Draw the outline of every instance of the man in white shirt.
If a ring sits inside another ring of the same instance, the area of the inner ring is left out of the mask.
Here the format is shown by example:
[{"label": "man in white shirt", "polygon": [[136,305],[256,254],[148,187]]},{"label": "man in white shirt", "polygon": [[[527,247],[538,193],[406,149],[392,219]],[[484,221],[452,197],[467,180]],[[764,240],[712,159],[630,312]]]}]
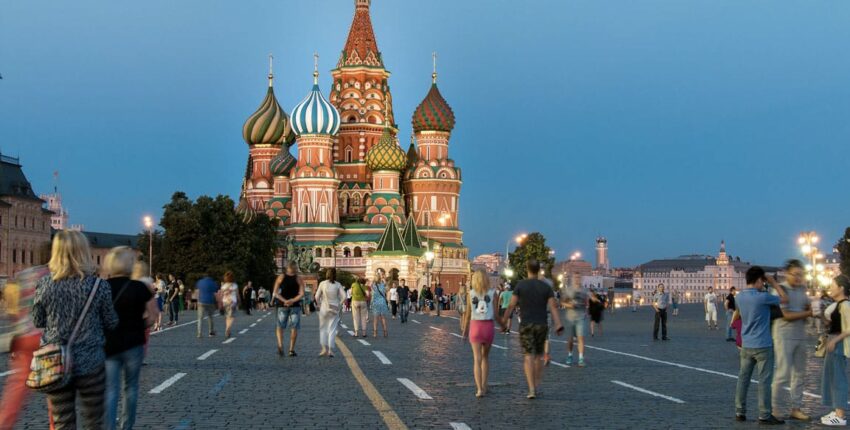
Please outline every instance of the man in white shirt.
[{"label": "man in white shirt", "polygon": [[704,297],[705,318],[708,325],[709,330],[714,330],[718,329],[717,320],[717,309],[716,304],[717,300],[717,296],[714,292],[712,287],[709,287],[708,292]]},{"label": "man in white shirt", "polygon": [[389,292],[389,299],[391,307],[392,319],[396,319],[398,308],[398,293],[397,288],[394,283]]}]

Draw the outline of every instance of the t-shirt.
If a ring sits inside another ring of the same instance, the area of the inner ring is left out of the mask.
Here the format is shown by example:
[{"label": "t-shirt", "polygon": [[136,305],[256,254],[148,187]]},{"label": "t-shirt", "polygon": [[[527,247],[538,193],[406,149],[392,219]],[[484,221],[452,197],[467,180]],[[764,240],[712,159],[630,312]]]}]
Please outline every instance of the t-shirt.
[{"label": "t-shirt", "polygon": [[234,283],[225,283],[221,285],[222,297],[222,302],[224,306],[230,306],[236,304],[238,300],[238,286]]},{"label": "t-shirt", "polygon": [[505,309],[509,306],[511,299],[513,295],[513,291],[508,289],[500,293],[500,308]]},{"label": "t-shirt", "polygon": [[197,281],[196,288],[199,292],[199,296],[198,301],[202,304],[215,304],[216,302],[215,295],[219,288],[218,284],[210,277],[205,277]]},{"label": "t-shirt", "polygon": [[726,306],[728,310],[730,310],[734,311],[736,308],[736,304],[734,295],[730,293],[726,297]]},{"label": "t-shirt", "polygon": [[132,281],[127,277],[110,278],[108,282],[112,292],[114,307],[119,319],[118,328],[106,332],[105,352],[107,357],[123,352],[145,343],[145,334],[146,324],[143,316],[146,309],[147,302],[153,297],[153,293],[145,284],[138,281]]},{"label": "t-shirt", "polygon": [[670,297],[669,293],[665,292],[656,292],[653,296],[653,302],[657,308],[662,309],[666,309],[670,301]]},{"label": "t-shirt", "polygon": [[770,327],[770,305],[779,305],[780,301],[779,297],[770,294],[753,288],[746,288],[738,294],[736,299],[738,308],[742,321],[742,343],[744,348],[767,348],[773,346]]},{"label": "t-shirt", "polygon": [[568,319],[574,320],[579,319],[585,316],[587,311],[588,293],[582,286],[569,286],[564,289],[564,298],[568,301],[573,304],[573,308],[567,308],[566,315]]},{"label": "t-shirt", "polygon": [[439,286],[435,288],[435,296],[438,297],[442,297],[443,295],[443,288]]},{"label": "t-shirt", "polygon": [[410,294],[410,289],[406,286],[404,286],[397,289],[397,293],[398,301],[402,303],[408,300],[408,298]]},{"label": "t-shirt", "polygon": [[[784,339],[803,340],[807,339],[806,332],[806,319],[800,319],[793,321],[788,321],[780,318],[773,321],[773,336]],[[782,309],[794,312],[800,312],[805,311],[810,302],[806,292],[806,286],[801,286],[793,287],[783,283],[784,290],[788,298],[788,303],[780,305]],[[777,295],[778,292],[772,291],[772,294]]]},{"label": "t-shirt", "polygon": [[359,282],[353,282],[351,288],[351,295],[352,301],[366,301],[365,291]]},{"label": "t-shirt", "polygon": [[549,299],[554,297],[554,293],[551,287],[546,283],[540,280],[534,279],[527,279],[519,282],[514,291],[518,299],[518,305],[520,309],[520,314],[523,324],[532,324],[547,325],[547,304]]},{"label": "t-shirt", "polygon": [[397,302],[399,297],[398,296],[398,288],[394,287],[390,289],[389,294],[389,300]]},{"label": "t-shirt", "polygon": [[715,306],[716,304],[717,298],[716,294],[712,293],[707,293],[704,297],[704,302],[709,306]]}]

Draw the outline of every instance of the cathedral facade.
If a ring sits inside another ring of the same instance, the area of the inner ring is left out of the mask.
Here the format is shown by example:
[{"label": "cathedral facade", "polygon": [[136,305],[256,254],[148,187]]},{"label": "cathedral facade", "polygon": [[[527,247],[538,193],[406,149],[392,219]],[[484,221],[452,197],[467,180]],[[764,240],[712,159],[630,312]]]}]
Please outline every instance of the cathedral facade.
[{"label": "cathedral facade", "polygon": [[[431,87],[412,116],[413,135],[407,152],[400,147],[387,71],[375,37],[370,15],[371,0],[355,0],[354,18],[337,65],[331,72],[331,88],[327,99],[320,89],[318,65],[314,72],[313,87],[304,99],[287,114],[280,106],[274,94],[273,74],[270,67],[268,93],[257,111],[243,125],[243,138],[249,146],[248,161],[237,211],[247,221],[259,212],[277,220],[280,241],[279,266],[289,259],[310,260],[317,267],[333,267],[370,278],[380,269],[406,281],[408,285],[441,284],[449,293],[467,281],[469,272],[468,250],[463,244],[458,215],[459,200],[462,181],[461,171],[449,157],[450,139],[455,123],[454,113],[438,89],[436,69],[432,75]],[[291,155],[291,145],[297,146],[297,156]]]}]

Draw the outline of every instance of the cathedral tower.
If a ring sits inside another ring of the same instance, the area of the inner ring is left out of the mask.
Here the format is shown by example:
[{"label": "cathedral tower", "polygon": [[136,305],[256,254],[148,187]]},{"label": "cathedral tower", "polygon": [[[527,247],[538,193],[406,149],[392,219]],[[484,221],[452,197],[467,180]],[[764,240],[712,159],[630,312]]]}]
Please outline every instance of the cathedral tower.
[{"label": "cathedral tower", "polygon": [[386,127],[379,142],[370,149],[366,157],[367,166],[372,173],[372,193],[366,202],[366,214],[363,221],[372,224],[382,224],[392,221],[400,224],[404,215],[404,209],[401,194],[400,173],[407,165],[407,157],[405,153],[394,140],[390,129]]}]

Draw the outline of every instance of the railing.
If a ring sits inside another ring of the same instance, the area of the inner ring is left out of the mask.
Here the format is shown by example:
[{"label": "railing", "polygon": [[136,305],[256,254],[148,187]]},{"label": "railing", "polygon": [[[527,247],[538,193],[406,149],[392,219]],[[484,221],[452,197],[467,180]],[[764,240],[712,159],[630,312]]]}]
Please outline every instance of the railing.
[{"label": "railing", "polygon": [[315,258],[314,261],[320,264],[321,267],[365,267],[366,263],[366,259],[362,257],[339,257],[335,258],[331,257],[322,257],[318,258]]}]

